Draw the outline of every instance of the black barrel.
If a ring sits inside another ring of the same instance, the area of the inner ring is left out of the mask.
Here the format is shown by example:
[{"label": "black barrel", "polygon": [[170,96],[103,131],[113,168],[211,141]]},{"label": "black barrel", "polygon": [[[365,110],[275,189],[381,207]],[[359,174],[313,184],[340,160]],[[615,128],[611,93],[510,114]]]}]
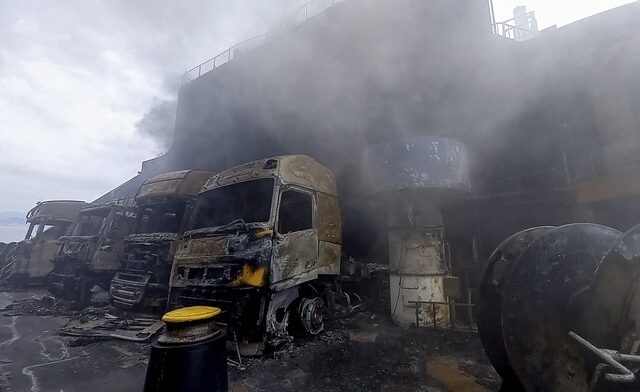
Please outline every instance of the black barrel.
[{"label": "black barrel", "polygon": [[226,331],[219,328],[212,319],[175,323],[167,323],[167,330],[152,343],[151,350],[144,387],[144,392],[194,392],[198,391],[217,392],[228,391]]}]

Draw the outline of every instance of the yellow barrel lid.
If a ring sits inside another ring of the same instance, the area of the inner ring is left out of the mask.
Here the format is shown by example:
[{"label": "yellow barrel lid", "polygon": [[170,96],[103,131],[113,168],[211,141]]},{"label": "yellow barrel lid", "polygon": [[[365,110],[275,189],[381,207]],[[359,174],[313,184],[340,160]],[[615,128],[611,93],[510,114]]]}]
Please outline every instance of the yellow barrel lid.
[{"label": "yellow barrel lid", "polygon": [[207,306],[192,306],[178,309],[168,312],[162,317],[162,320],[167,323],[179,323],[190,322],[209,319],[215,317],[222,312],[219,308]]}]

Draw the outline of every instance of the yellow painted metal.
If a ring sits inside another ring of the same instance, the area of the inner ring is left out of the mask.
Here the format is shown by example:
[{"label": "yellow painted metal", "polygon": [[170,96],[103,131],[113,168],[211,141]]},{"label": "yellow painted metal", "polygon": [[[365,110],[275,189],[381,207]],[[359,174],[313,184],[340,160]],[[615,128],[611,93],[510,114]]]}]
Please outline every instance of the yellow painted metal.
[{"label": "yellow painted metal", "polygon": [[244,264],[242,270],[240,274],[237,278],[230,286],[242,286],[261,287],[266,284],[266,279],[268,270],[267,266],[253,266],[249,264]]},{"label": "yellow painted metal", "polygon": [[209,319],[218,315],[222,312],[219,308],[206,306],[194,306],[190,307],[187,307],[174,310],[167,313],[162,317],[162,320],[167,323],[181,323],[197,321]]},{"label": "yellow painted metal", "polygon": [[263,229],[265,230],[260,230],[255,232],[254,234],[255,238],[259,239],[262,238],[270,236],[273,234],[273,229]]}]

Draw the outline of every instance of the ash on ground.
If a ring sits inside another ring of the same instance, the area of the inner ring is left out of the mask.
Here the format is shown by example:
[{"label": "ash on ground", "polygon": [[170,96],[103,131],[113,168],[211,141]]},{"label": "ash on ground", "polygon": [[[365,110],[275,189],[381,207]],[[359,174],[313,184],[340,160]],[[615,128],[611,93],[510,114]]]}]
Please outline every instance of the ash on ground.
[{"label": "ash on ground", "polygon": [[[242,358],[242,366],[229,366],[230,391],[498,391],[499,378],[485,357],[477,334],[470,332],[441,331],[418,328],[403,328],[392,323],[387,315],[363,310],[327,326],[326,331],[315,337],[297,338],[262,357]],[[150,343],[63,336],[57,332],[71,321],[82,317],[91,320],[116,314],[117,310],[108,305],[100,306],[96,304],[82,311],[69,310],[63,303],[54,300],[45,293],[24,291],[0,294],[0,339],[3,343],[0,352],[0,390],[30,390],[35,384],[40,391],[84,391],[89,388],[94,392],[117,390],[138,391],[143,388]]]},{"label": "ash on ground", "polygon": [[244,359],[245,370],[230,368],[231,389],[239,391],[270,391],[274,390],[291,391],[301,390],[320,391],[489,391],[498,390],[500,385],[499,378],[485,356],[477,334],[469,332],[443,331],[400,327],[392,323],[386,315],[362,311],[340,321],[318,337],[298,339],[262,358]]}]

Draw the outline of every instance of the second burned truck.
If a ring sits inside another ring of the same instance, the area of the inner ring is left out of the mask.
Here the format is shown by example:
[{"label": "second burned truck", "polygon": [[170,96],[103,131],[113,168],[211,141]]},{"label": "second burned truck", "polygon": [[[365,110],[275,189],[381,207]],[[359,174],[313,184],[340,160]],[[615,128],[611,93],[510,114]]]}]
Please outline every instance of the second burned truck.
[{"label": "second burned truck", "polygon": [[342,237],[340,209],[335,178],[329,170],[308,156],[292,155],[254,161],[222,172],[214,176],[206,183],[198,197],[189,227],[174,257],[171,279],[170,306],[175,307],[198,304],[207,304],[219,307],[241,344],[245,353],[260,353],[266,341],[273,341],[287,334],[288,327],[295,325],[310,334],[317,334],[323,330],[324,303],[322,295],[340,273],[341,245]]},{"label": "second burned truck", "polygon": [[111,283],[110,294],[116,306],[127,308],[137,307],[142,308],[164,310],[167,301],[170,271],[176,247],[190,217],[194,201],[201,188],[214,173],[201,170],[184,170],[157,175],[145,181],[135,196],[137,224],[133,234],[126,237],[121,266]]},{"label": "second burned truck", "polygon": [[135,221],[135,214],[130,207],[115,204],[91,205],[81,210],[78,220],[71,235],[60,237],[57,254],[53,261],[53,269],[47,277],[49,291],[57,297],[71,301],[80,306],[86,305],[90,301],[92,288],[97,285],[106,291],[115,272],[120,267],[120,259],[124,245],[123,239],[132,232]]}]

